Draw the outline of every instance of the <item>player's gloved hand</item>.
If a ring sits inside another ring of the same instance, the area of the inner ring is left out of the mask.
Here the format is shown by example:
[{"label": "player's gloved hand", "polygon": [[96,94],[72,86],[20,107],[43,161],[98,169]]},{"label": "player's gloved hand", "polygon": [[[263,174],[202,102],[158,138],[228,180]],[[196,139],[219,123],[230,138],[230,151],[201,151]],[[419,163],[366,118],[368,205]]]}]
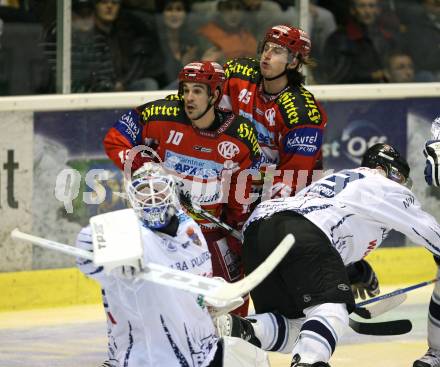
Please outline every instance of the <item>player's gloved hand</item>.
[{"label": "player's gloved hand", "polygon": [[439,267],[440,267],[440,256],[434,255],[433,254],[434,260]]},{"label": "player's gloved hand", "polygon": [[359,297],[364,300],[367,296],[372,297],[379,295],[380,291],[378,279],[375,273],[370,265],[364,260],[361,260],[357,262],[352,264],[347,267],[347,271],[351,285],[352,285],[352,291],[355,299]]},{"label": "player's gloved hand", "polygon": [[423,153],[426,159],[424,173],[425,179],[428,185],[440,186],[440,172],[439,168],[440,158],[440,140],[430,140],[425,143],[425,147]]}]

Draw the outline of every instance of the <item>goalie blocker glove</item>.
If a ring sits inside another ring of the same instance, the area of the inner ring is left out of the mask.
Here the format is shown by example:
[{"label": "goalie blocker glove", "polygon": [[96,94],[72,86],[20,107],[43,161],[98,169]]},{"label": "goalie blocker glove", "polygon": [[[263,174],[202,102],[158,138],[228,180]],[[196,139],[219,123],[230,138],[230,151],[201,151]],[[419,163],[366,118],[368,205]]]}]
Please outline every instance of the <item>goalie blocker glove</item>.
[{"label": "goalie blocker glove", "polygon": [[440,174],[439,170],[440,154],[440,140],[430,140],[425,143],[425,147],[423,152],[426,159],[424,173],[425,179],[428,185],[436,186],[436,187],[440,186]]}]

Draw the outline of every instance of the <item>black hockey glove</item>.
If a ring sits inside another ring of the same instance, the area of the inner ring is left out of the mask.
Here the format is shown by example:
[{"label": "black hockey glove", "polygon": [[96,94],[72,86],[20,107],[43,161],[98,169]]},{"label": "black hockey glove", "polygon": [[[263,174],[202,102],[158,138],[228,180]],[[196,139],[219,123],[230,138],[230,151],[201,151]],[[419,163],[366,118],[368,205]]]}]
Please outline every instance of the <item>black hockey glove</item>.
[{"label": "black hockey glove", "polygon": [[350,265],[346,268],[349,279],[352,286],[352,291],[355,298],[367,299],[367,293],[369,297],[373,297],[379,295],[380,291],[379,284],[377,277],[371,266],[364,260],[361,260]]},{"label": "black hockey glove", "polygon": [[429,186],[440,186],[440,140],[430,140],[425,143],[425,147],[423,153],[426,159],[424,172],[425,180]]},{"label": "black hockey glove", "polygon": [[433,255],[435,263],[436,261],[437,266],[439,266],[440,268],[440,256],[434,255]]}]

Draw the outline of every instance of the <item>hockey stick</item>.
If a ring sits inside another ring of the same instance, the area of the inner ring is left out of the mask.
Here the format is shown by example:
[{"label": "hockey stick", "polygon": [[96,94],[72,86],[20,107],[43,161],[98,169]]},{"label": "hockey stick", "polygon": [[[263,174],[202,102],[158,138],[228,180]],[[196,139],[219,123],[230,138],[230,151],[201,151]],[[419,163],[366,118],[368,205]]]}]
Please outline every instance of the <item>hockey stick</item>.
[{"label": "hockey stick", "polygon": [[243,240],[242,235],[239,231],[230,226],[214,216],[210,213],[191,201],[190,198],[182,194],[178,197],[181,203],[189,212],[201,217],[207,220],[221,228],[225,230],[229,234],[238,239],[242,241]]},{"label": "hockey stick", "polygon": [[80,257],[89,260],[93,261],[94,257],[92,252],[75,247],[50,240],[27,234],[21,231],[17,228],[13,229],[11,232],[11,238],[25,241],[39,246],[45,248],[63,253],[71,256]]},{"label": "hockey stick", "polygon": [[392,292],[376,297],[370,299],[359,303],[356,306],[362,307],[375,302],[396,296],[400,294],[403,294],[416,289],[432,284],[438,281],[440,278],[436,278],[426,281],[411,286],[405,287],[407,288],[398,289]]},{"label": "hockey stick", "polygon": [[360,334],[371,335],[385,336],[394,335],[399,335],[407,333],[412,330],[412,325],[411,321],[406,319],[396,320],[374,323],[365,323],[356,321],[350,318],[349,321],[349,326],[356,332]]},{"label": "hockey stick", "polygon": [[[186,272],[173,269],[162,265],[149,262],[144,265],[143,271],[136,276],[144,280],[183,290],[202,295],[207,303],[217,308],[226,308],[232,303],[236,303],[238,298],[248,293],[260,283],[278,264],[284,257],[294,244],[294,237],[291,235],[287,235],[267,258],[251,273],[243,279],[235,283],[228,283],[215,278],[211,278],[200,276]],[[11,233],[11,238],[21,240],[53,250],[59,251],[69,255],[94,260],[93,254],[87,251],[71,246],[24,233],[15,228]]]},{"label": "hockey stick", "polygon": [[357,305],[353,312],[359,316],[366,319],[370,319],[381,315],[398,306],[406,300],[407,295],[402,293],[385,299],[379,300],[373,305],[366,305],[365,307],[361,306],[362,303],[355,304]]}]

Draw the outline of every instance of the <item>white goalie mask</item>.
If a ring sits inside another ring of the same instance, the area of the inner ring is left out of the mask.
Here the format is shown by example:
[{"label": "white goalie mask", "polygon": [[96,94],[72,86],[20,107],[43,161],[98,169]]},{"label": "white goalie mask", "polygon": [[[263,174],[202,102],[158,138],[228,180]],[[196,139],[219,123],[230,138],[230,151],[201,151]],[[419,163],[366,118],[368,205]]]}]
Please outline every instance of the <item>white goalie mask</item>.
[{"label": "white goalie mask", "polygon": [[170,220],[176,212],[178,201],[175,190],[175,182],[173,177],[165,172],[160,165],[152,163],[147,163],[137,171],[134,174],[131,180],[126,183],[126,191],[131,205],[139,217],[145,224],[148,228],[155,229],[162,228],[169,224]]}]

